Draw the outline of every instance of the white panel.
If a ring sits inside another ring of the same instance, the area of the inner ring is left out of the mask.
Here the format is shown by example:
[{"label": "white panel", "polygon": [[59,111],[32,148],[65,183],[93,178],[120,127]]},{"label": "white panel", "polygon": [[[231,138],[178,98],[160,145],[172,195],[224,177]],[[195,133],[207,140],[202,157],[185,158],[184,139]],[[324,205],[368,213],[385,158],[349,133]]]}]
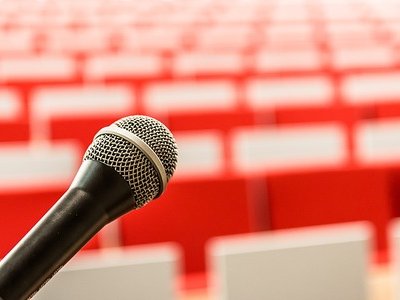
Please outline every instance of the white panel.
[{"label": "white panel", "polygon": [[161,56],[147,54],[135,55],[131,53],[129,54],[106,54],[94,55],[89,58],[88,59],[85,66],[85,75],[87,79],[99,79],[117,77],[129,77],[156,76],[162,74],[163,66]]},{"label": "white panel", "polygon": [[224,25],[213,26],[203,29],[197,32],[197,47],[205,49],[220,50],[237,50],[242,49],[249,45],[249,41],[251,40],[252,36],[252,31],[249,25],[245,24],[241,25],[230,25],[222,24]]},{"label": "white panel", "polygon": [[80,28],[75,30],[71,30],[67,29],[61,27],[61,29],[57,28],[53,28],[46,32],[47,38],[44,44],[46,51],[51,52],[67,53],[84,52],[94,52],[103,51],[107,49],[109,45],[111,38],[109,33],[106,27],[95,28],[95,27],[87,29]]},{"label": "white panel", "polygon": [[297,22],[301,23],[302,22],[306,23],[308,22],[310,18],[310,14],[308,10],[303,6],[295,6],[291,7],[290,5],[287,6],[283,5],[277,9],[276,8],[271,16],[271,22],[274,23],[274,22],[278,23],[283,22],[281,23],[288,22]]},{"label": "white panel", "polygon": [[345,100],[350,103],[373,103],[375,102],[400,101],[400,72],[389,72],[383,73],[370,73],[355,75],[349,75],[344,78],[341,88],[342,93]]},{"label": "white panel", "polygon": [[28,53],[34,49],[34,31],[30,29],[11,29],[6,31],[0,30],[0,37],[1,40],[0,45],[0,53],[12,54],[14,55],[17,53]]},{"label": "white panel", "polygon": [[246,88],[246,97],[248,100],[250,105],[255,108],[271,108],[285,106],[304,106],[315,105],[319,106],[328,104],[332,101],[333,95],[333,87],[331,81],[327,78],[319,76],[314,77],[283,78],[275,79],[255,79],[248,81]]},{"label": "white panel", "polygon": [[179,163],[176,171],[174,177],[180,178],[210,176],[220,176],[225,166],[223,148],[223,137],[219,132],[213,131],[203,131],[201,132],[188,132],[175,134],[175,139],[176,139],[179,151]]},{"label": "white panel", "polygon": [[336,225],[314,227],[291,230],[215,238],[208,247],[208,253],[210,260],[210,266],[213,272],[213,284],[215,299],[224,300],[240,300],[244,299],[253,300],[265,299],[332,300],[342,299],[363,300],[368,299],[367,276],[369,261],[370,241],[372,233],[368,223],[349,223]]},{"label": "white panel", "polygon": [[65,87],[61,86],[55,87],[55,86],[36,89],[32,97],[33,104],[33,117],[82,116],[113,115],[113,114],[130,113],[133,108],[135,99],[131,88],[124,85],[89,85],[85,86],[71,86]]},{"label": "white panel", "polygon": [[77,299],[94,300],[107,300],[111,299],[126,300],[136,299],[157,300],[176,300],[177,293],[175,283],[179,274],[178,263],[180,256],[178,249],[173,243],[147,246],[103,250],[98,252],[82,254],[71,261],[43,287],[33,299],[38,300],[48,300],[52,299],[65,300]]},{"label": "white panel", "polygon": [[223,13],[218,16],[218,21],[223,24],[238,23],[250,24],[257,21],[259,17],[257,16],[255,11],[257,8],[252,1],[247,1],[240,3],[232,3],[232,8],[228,9]]},{"label": "white panel", "polygon": [[256,58],[255,64],[255,68],[257,71],[266,72],[293,71],[303,71],[316,70],[322,68],[322,58],[319,52],[315,49],[307,49],[303,50],[271,50],[263,51],[258,54]]},{"label": "white panel", "polygon": [[[185,26],[191,26],[195,22],[197,18],[197,14],[195,10],[191,12],[189,9],[185,15],[181,11],[177,10],[179,11],[172,12],[168,14],[163,13],[151,15],[148,15],[149,22],[150,21],[151,21],[155,24],[162,24],[169,25],[181,28],[188,28]],[[167,45],[172,45],[173,41],[169,40]],[[163,43],[159,43],[160,47]],[[159,21],[162,20],[162,23]]]},{"label": "white panel", "polygon": [[288,125],[280,127],[267,127],[245,128],[236,130],[232,135],[233,159],[236,170],[241,173],[265,172],[301,168],[308,168],[326,166],[340,166],[346,161],[347,155],[345,130],[339,124],[322,124],[314,125]]},{"label": "white panel", "polygon": [[393,119],[393,120],[361,122],[355,128],[356,156],[359,161],[363,163],[369,164],[395,162],[400,162],[400,119]]},{"label": "white panel", "polygon": [[370,46],[368,47],[340,47],[336,49],[332,52],[332,64],[334,68],[339,69],[361,68],[382,67],[387,67],[394,66],[397,61],[396,53],[390,48],[386,46]]},{"label": "white panel", "polygon": [[[397,7],[396,1],[390,2],[383,6],[381,1],[378,1],[374,0],[376,1],[371,1],[370,6],[374,11],[374,14],[380,19],[386,23],[385,25],[387,26],[391,24],[392,22],[395,23],[399,21],[398,16]],[[395,31],[396,34],[398,32],[395,27],[394,28],[390,28],[390,29]]]},{"label": "white panel", "polygon": [[[180,47],[182,40],[182,28],[179,26],[155,26],[150,28],[141,28],[137,30],[133,31],[131,26],[121,32],[121,38],[122,36],[121,45],[122,49],[127,50],[152,51],[158,51],[169,50],[173,51]],[[160,20],[156,20],[158,21],[154,24],[159,24]]]},{"label": "white panel", "polygon": [[175,74],[179,75],[210,74],[216,73],[219,74],[223,73],[226,74],[239,74],[243,71],[244,65],[244,59],[240,54],[236,53],[225,53],[227,52],[219,53],[193,52],[191,53],[183,53],[178,55],[174,61],[173,69]]},{"label": "white panel", "polygon": [[40,25],[42,20],[41,16],[39,13],[35,13],[34,10],[30,11],[29,10],[24,13],[20,13],[16,15],[12,19],[13,23],[18,26],[25,27],[36,27]]},{"label": "white panel", "polygon": [[346,39],[338,38],[332,38],[328,40],[327,41],[328,47],[331,49],[335,49],[346,48],[344,49],[351,48],[361,48],[363,47],[368,48],[375,47],[377,43],[377,40],[373,38],[363,38],[359,37],[361,38],[350,38]]},{"label": "white panel", "polygon": [[[359,39],[372,38],[373,28],[370,23],[354,22],[339,22],[333,21],[331,22],[327,22],[327,28],[326,28],[329,38],[352,39]],[[345,12],[340,6],[338,10],[332,10],[330,6],[325,12],[329,14],[330,13],[335,12],[335,14],[344,16],[344,15],[348,14],[352,15],[354,13],[358,13],[353,10],[349,9]]]},{"label": "white panel", "polygon": [[0,144],[0,190],[12,190],[30,189],[40,187],[50,188],[54,186],[65,185],[73,178],[81,160],[79,156],[80,150],[76,144],[63,142],[59,143],[29,145],[25,143],[4,143]]},{"label": "white panel", "polygon": [[216,110],[226,110],[231,109],[235,106],[237,97],[234,83],[227,81],[186,81],[184,82],[159,83],[148,85],[144,93],[145,106],[148,111],[153,112],[183,111]]},{"label": "white panel", "polygon": [[393,20],[387,20],[387,22],[385,22],[384,28],[388,30],[391,36],[393,37],[394,41],[398,42],[398,41],[400,37],[400,23],[398,17],[397,9],[392,9],[394,8],[390,9],[390,13],[394,15],[388,18],[392,17]]},{"label": "white panel", "polygon": [[54,56],[47,55],[43,56],[34,56],[12,57],[3,58],[0,62],[0,80],[68,80],[72,79],[76,76],[77,68],[76,62],[72,58],[64,56]]},{"label": "white panel", "polygon": [[70,26],[71,26],[74,21],[74,17],[71,11],[65,8],[64,9],[60,8],[57,12],[51,11],[50,12],[43,15],[41,15],[41,21],[40,28],[44,28],[47,30],[51,30],[55,28],[66,28]]},{"label": "white panel", "polygon": [[315,33],[313,25],[310,23],[276,23],[280,25],[272,24],[266,25],[265,32],[266,38],[268,43],[273,44],[278,44],[284,41],[288,42],[299,41],[306,41],[310,42],[315,41]]},{"label": "white panel", "polygon": [[45,140],[50,138],[50,124],[49,119],[56,117],[82,117],[105,116],[123,116],[131,114],[133,111],[135,99],[131,88],[124,85],[110,85],[106,86],[98,85],[87,85],[89,86],[48,87],[35,90],[32,97],[32,105],[31,114],[32,122],[30,127],[32,140]]},{"label": "white panel", "polygon": [[[343,28],[347,25],[349,28],[349,33],[348,37],[353,36],[357,37],[356,32],[363,33],[362,29],[357,30],[358,20],[364,17],[360,15],[361,9],[356,9],[348,5],[338,5],[336,8],[335,5],[327,5],[324,11],[324,18],[327,23],[330,22],[334,24],[342,25],[343,22],[344,24]],[[353,22],[357,23],[353,31]],[[348,25],[345,23],[351,23]],[[362,24],[359,25],[362,26]]]},{"label": "white panel", "polygon": [[5,89],[1,89],[0,92],[0,120],[12,120],[17,118],[21,115],[23,107],[22,106],[22,102],[18,94],[15,90]]}]

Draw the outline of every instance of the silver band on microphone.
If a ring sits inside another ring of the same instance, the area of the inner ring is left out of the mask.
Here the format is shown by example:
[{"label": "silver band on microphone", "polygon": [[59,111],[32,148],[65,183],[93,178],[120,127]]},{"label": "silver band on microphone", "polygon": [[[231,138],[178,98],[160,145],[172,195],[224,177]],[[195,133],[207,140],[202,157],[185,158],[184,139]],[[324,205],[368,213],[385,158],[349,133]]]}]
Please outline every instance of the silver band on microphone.
[{"label": "silver band on microphone", "polygon": [[167,177],[165,169],[161,161],[155,152],[141,139],[138,136],[131,132],[116,125],[111,125],[101,129],[95,136],[94,141],[99,135],[109,134],[118,136],[126,140],[136,146],[148,158],[156,170],[159,178],[160,184],[159,192],[156,197],[159,197],[164,191],[166,187],[167,183]]}]

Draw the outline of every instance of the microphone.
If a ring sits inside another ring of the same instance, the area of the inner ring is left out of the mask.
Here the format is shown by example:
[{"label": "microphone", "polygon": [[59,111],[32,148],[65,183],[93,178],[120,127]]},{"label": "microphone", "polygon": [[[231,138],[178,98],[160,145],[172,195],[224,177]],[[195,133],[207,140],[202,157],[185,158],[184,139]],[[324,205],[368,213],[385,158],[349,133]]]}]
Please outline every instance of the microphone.
[{"label": "microphone", "polygon": [[4,258],[0,263],[0,300],[18,300],[30,298],[105,225],[122,215],[132,210],[138,209],[162,194],[176,167],[177,161],[177,146],[173,136],[166,126],[151,117],[137,115],[123,118],[100,130],[95,136],[83,157],[83,161],[70,187],[56,203]]}]

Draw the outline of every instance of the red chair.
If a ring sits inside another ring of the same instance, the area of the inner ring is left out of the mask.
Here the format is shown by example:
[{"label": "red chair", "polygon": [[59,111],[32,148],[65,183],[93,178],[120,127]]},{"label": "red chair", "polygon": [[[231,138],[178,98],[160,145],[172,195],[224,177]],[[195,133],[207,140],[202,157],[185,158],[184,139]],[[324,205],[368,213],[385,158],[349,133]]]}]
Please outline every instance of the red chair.
[{"label": "red chair", "polygon": [[183,249],[186,272],[199,272],[204,271],[205,267],[204,245],[209,238],[216,236],[237,233],[243,233],[251,231],[251,222],[249,215],[246,181],[242,179],[226,179],[214,180],[204,179],[206,180],[182,181],[176,181],[170,184],[164,196],[152,202],[148,206],[129,214],[122,218],[122,237],[124,245],[173,241],[179,243]]},{"label": "red chair", "polygon": [[268,201],[270,206],[271,225],[273,229],[289,228],[333,223],[368,220],[374,224],[376,231],[376,245],[378,251],[387,249],[386,227],[392,215],[391,200],[389,190],[388,173],[383,169],[364,169],[352,170],[340,170],[320,171],[269,176],[267,180]]}]

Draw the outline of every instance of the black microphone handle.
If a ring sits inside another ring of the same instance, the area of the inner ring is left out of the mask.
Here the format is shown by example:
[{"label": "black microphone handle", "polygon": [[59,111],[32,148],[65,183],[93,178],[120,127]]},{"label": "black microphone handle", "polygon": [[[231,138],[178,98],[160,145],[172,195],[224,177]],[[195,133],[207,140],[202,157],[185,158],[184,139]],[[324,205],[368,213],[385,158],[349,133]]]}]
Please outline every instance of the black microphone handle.
[{"label": "black microphone handle", "polygon": [[67,262],[106,224],[134,208],[133,194],[128,183],[114,169],[99,162],[87,160],[83,162],[70,188],[26,235],[6,256],[0,263],[0,300],[18,300],[30,298],[36,292]]}]

